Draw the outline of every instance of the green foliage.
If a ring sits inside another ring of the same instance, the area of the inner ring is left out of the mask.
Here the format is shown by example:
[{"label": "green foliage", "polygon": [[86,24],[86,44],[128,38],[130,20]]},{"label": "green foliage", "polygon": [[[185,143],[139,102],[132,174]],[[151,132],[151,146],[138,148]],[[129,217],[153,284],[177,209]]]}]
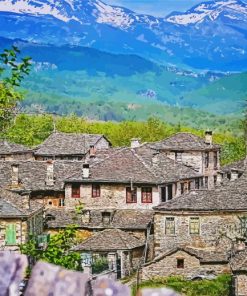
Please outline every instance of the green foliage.
[{"label": "green foliage", "polygon": [[22,100],[22,95],[20,92],[16,91],[15,87],[20,86],[20,82],[23,80],[24,76],[29,74],[30,70],[30,58],[28,57],[22,59],[21,62],[18,62],[18,55],[20,52],[17,47],[13,46],[12,49],[6,50],[0,55],[0,108],[0,132],[6,130],[15,115],[17,110],[17,106],[18,102]]},{"label": "green foliage", "polygon": [[[58,131],[65,132],[69,132],[103,134],[111,141],[114,147],[121,146],[129,146],[131,138],[140,138],[142,142],[147,142],[158,141],[168,137],[177,132],[190,132],[203,137],[204,135],[204,130],[193,129],[180,124],[176,125],[168,124],[155,117],[151,117],[147,121],[139,122],[134,121],[112,122],[99,122],[88,121],[80,117],[73,115],[66,117],[57,117],[53,119],[51,115],[29,116],[24,114],[17,116],[15,125],[10,128],[6,134],[6,137],[11,141],[29,146],[35,146],[41,143],[50,135],[53,130],[53,120],[56,120],[56,127]],[[244,134],[244,132],[240,133],[239,136],[235,136],[228,131],[223,131],[220,133],[214,133],[214,142],[222,145],[222,154],[221,161],[222,165],[244,158],[246,153]]]},{"label": "green foliage", "polygon": [[103,272],[104,271],[109,269],[108,261],[106,257],[101,257],[103,256],[96,258],[93,263],[92,266],[92,273],[94,274],[98,274]]},{"label": "green foliage", "polygon": [[76,231],[76,226],[69,226],[65,229],[56,234],[52,235],[48,244],[45,249],[39,249],[37,243],[37,237],[31,237],[29,241],[25,244],[21,245],[20,246],[21,253],[29,256],[35,260],[42,260],[54,264],[61,266],[68,269],[77,270],[81,270],[80,259],[80,254],[76,252],[71,251],[72,247],[77,244]]},{"label": "green foliage", "polygon": [[[181,277],[156,278],[146,281],[142,282],[138,288],[155,288],[168,287],[187,296],[225,296],[230,295],[230,287],[231,279],[230,275],[219,275],[216,279],[212,280],[189,281]],[[136,295],[136,286],[132,290],[132,296]]]}]

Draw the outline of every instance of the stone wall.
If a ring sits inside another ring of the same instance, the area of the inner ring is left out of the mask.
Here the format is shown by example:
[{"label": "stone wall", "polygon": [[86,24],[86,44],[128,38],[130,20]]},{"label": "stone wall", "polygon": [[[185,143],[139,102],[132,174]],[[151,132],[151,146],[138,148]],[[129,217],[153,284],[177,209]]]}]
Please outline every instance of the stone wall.
[{"label": "stone wall", "polygon": [[[151,262],[143,267],[141,273],[141,280],[147,280],[156,277],[181,276],[188,277],[192,277],[201,274],[213,273],[214,274],[229,273],[230,271],[228,264],[201,264],[199,259],[192,255],[184,251],[180,250],[159,260]],[[180,259],[184,260],[184,268],[178,268],[177,264],[177,260],[182,260]]]},{"label": "stone wall", "polygon": [[247,294],[247,273],[241,273],[243,274],[239,274],[235,275],[234,282],[235,280],[234,284],[236,293],[234,294],[237,296],[246,296]]},{"label": "stone wall", "polygon": [[[221,243],[220,242],[220,238],[226,235],[230,237],[235,237],[236,233],[236,228],[240,227],[239,213],[235,213],[217,214],[218,213],[210,214],[205,214],[199,213],[198,215],[184,212],[185,213],[155,213],[154,218],[155,251],[155,256],[157,256],[164,252],[174,248],[179,245],[183,245],[198,248],[212,248],[216,246],[217,242]],[[189,229],[190,217],[199,217],[200,229],[200,235],[190,234]],[[166,218],[170,217],[174,217],[175,221],[175,235],[170,235],[166,234]],[[222,247],[231,248],[231,243],[229,239]],[[245,216],[247,213],[241,215]]]},{"label": "stone wall", "polygon": [[92,198],[92,184],[85,184],[81,185],[80,198],[75,198],[71,197],[72,191],[72,185],[67,184],[65,188],[65,204],[66,208],[73,208],[83,202],[85,209],[105,209],[103,208],[112,209],[151,209],[155,206],[159,204],[160,202],[159,187],[153,187],[153,202],[149,204],[142,203],[141,198],[141,187],[137,187],[137,203],[126,203],[126,185],[112,185],[102,184],[100,189],[101,191],[101,197]]}]

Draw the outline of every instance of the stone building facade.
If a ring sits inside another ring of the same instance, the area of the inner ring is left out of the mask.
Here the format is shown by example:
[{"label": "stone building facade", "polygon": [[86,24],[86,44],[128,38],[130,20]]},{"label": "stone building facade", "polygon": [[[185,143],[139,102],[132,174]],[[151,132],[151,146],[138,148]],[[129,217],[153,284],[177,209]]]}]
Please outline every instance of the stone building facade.
[{"label": "stone building facade", "polygon": [[186,247],[181,247],[179,248],[175,248],[157,257],[152,261],[146,264],[142,267],[141,276],[142,280],[147,280],[155,277],[159,277],[180,276],[190,279],[197,278],[204,275],[214,275],[221,274],[230,273],[230,268],[228,258],[225,254],[207,251],[199,249],[195,249]]},{"label": "stone building facade", "polygon": [[65,204],[67,208],[72,208],[79,204],[83,204],[85,208],[90,208],[94,209],[108,207],[106,208],[139,209],[150,209],[154,206],[178,196],[195,188],[200,188],[200,180],[202,176],[194,170],[171,160],[162,154],[152,149],[143,147],[136,148],[124,148],[115,150],[99,162],[85,164],[82,171],[78,172],[65,180]]},{"label": "stone building facade", "polygon": [[173,160],[194,168],[197,171],[204,176],[203,183],[204,187],[210,189],[214,188],[217,182],[217,173],[220,168],[220,146],[213,143],[212,132],[206,132],[204,139],[194,135],[190,133],[178,133],[164,140],[158,142],[147,144],[148,146],[161,152]]},{"label": "stone building facade", "polygon": [[37,235],[42,234],[43,230],[43,206],[38,203],[34,201],[30,200],[29,195],[21,196],[15,193],[5,190],[1,189],[0,192],[0,249],[3,250],[19,251],[19,245],[27,242],[30,234]]}]

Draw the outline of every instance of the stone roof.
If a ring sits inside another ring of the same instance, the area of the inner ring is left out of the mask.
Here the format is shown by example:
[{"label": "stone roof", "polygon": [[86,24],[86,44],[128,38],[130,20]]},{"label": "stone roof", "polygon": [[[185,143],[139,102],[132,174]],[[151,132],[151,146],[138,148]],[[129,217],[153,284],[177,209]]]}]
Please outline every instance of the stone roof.
[{"label": "stone roof", "polygon": [[[68,176],[77,171],[82,171],[83,162],[77,161],[61,161],[57,160],[53,161],[54,179],[54,185],[49,187],[46,183],[47,173],[47,169],[48,161],[16,161],[0,162],[0,183],[3,188],[7,189],[11,189],[16,191],[23,190],[40,191],[47,190],[54,191],[59,191],[63,190],[64,186],[64,179]],[[19,186],[14,187],[11,185],[12,175],[12,165],[18,165]]]},{"label": "stone roof", "polygon": [[245,250],[237,252],[233,257],[231,260],[231,266],[233,271],[243,271],[247,272],[247,249],[245,249]]},{"label": "stone roof", "polygon": [[32,152],[32,150],[25,146],[18,144],[10,142],[5,140],[1,140],[0,143],[0,155],[14,154],[19,153],[23,153]]},{"label": "stone roof", "polygon": [[46,214],[49,219],[47,219],[47,229],[53,229],[64,228],[71,224],[75,224],[82,228],[91,229],[101,229],[110,228],[127,229],[131,230],[133,229],[142,230],[146,229],[151,222],[153,218],[153,210],[117,210],[111,211],[112,215],[111,216],[110,223],[108,224],[103,223],[102,218],[102,213],[105,210],[90,210],[90,218],[88,222],[87,222],[78,214],[73,210],[59,209],[52,208],[46,210]]},{"label": "stone roof", "polygon": [[104,137],[103,135],[95,134],[68,133],[54,132],[40,145],[35,149],[35,155],[46,156],[61,155],[59,156],[66,155],[85,155],[89,150],[91,145],[96,145],[97,142]]},{"label": "stone roof", "polygon": [[125,148],[110,150],[108,156],[105,154],[103,158],[99,161],[95,161],[90,167],[90,173],[89,178],[83,178],[82,173],[79,171],[66,180],[66,182],[98,182],[121,183],[125,183],[129,184],[130,182],[144,184],[159,184],[173,182],[182,179],[192,178],[202,176],[194,170],[182,164],[177,163],[173,160],[170,159],[161,153],[147,147],[135,148],[137,149]]},{"label": "stone roof", "polygon": [[230,173],[232,169],[233,170],[236,170],[242,172],[245,170],[247,163],[247,162],[246,158],[240,160],[224,166],[221,168],[221,172],[222,171],[226,173]]},{"label": "stone roof", "polygon": [[78,245],[73,248],[74,251],[106,251],[127,250],[131,250],[140,247],[144,246],[144,241],[139,239],[128,233],[124,231],[117,229],[106,229],[104,230],[96,233],[91,237],[87,239],[82,243]]},{"label": "stone roof", "polygon": [[192,151],[192,150],[197,151],[216,149],[220,149],[220,146],[215,144],[210,145],[206,143],[204,139],[191,133],[181,132],[164,139],[164,140],[148,144],[147,145],[155,149],[160,150],[185,151],[187,150]]},{"label": "stone roof", "polygon": [[189,247],[183,246],[179,246],[163,253],[144,265],[145,266],[151,265],[151,264],[159,261],[163,259],[168,256],[170,256],[174,254],[179,251],[183,251],[191,255],[191,256],[195,256],[198,260],[199,258],[200,263],[210,263],[217,262],[228,263],[229,261],[229,257],[227,253],[225,252],[221,252],[213,250],[202,249]]},{"label": "stone roof", "polygon": [[42,210],[44,206],[41,204],[32,200],[29,200],[29,205],[28,209],[25,202],[23,201],[24,197],[16,193],[11,192],[7,190],[0,188],[0,218],[21,217],[27,217],[38,211]]},{"label": "stone roof", "polygon": [[160,211],[220,211],[247,211],[247,170],[239,179],[229,182],[225,185],[217,188],[213,190],[196,190],[189,193],[176,198],[170,201],[163,203],[153,209]]}]

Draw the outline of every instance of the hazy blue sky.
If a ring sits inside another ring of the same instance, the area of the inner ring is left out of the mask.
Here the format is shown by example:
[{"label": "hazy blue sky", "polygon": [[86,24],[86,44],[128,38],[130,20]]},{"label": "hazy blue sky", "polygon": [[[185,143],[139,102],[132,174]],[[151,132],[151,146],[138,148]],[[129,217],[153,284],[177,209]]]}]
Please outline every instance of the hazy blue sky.
[{"label": "hazy blue sky", "polygon": [[209,0],[204,1],[202,0],[103,0],[103,2],[110,4],[123,6],[128,8],[137,12],[154,15],[159,16],[165,16],[171,12],[175,10],[178,11],[185,11],[195,5],[199,3],[209,1]]}]

